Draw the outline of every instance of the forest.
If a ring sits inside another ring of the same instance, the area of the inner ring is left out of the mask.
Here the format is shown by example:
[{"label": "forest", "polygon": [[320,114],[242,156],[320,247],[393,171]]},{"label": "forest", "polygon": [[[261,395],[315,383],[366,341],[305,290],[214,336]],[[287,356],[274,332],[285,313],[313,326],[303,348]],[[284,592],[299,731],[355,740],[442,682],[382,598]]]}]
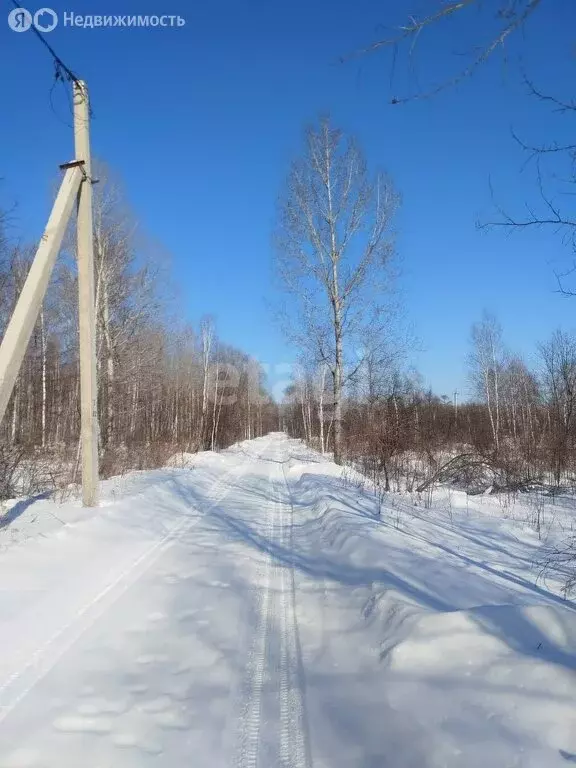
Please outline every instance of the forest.
[{"label": "forest", "polygon": [[[218,338],[215,318],[204,317],[196,329],[178,320],[169,267],[158,252],[135,241],[136,226],[119,183],[110,179],[103,165],[99,170],[100,183],[95,186],[94,211],[95,299],[97,326],[97,364],[100,473],[104,477],[130,470],[161,466],[177,451],[215,450],[266,432],[276,426],[276,409],[265,389],[264,375],[259,362]],[[69,237],[61,253],[33,334],[1,430],[1,492],[4,498],[79,482],[79,442],[80,428],[77,279],[73,238]],[[0,246],[0,333],[4,332],[34,255],[34,245],[11,241],[10,234],[14,210],[3,212]]]}]

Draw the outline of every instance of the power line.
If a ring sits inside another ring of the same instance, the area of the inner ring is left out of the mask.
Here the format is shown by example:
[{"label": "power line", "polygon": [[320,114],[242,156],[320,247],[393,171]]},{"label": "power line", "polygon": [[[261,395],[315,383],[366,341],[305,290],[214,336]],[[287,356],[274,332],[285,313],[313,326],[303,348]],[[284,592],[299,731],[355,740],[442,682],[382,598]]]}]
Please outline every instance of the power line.
[{"label": "power line", "polygon": [[[64,83],[62,75],[56,70],[54,81],[50,89],[49,96],[50,108],[56,118],[68,127],[73,129],[72,123],[59,115],[54,105],[54,91],[59,83]],[[73,107],[68,87],[65,87],[65,92],[68,102],[71,116],[73,113]]]},{"label": "power line", "polygon": [[[57,54],[53,48],[39,31],[33,23],[31,29],[32,31],[46,48],[52,56],[56,66],[57,77],[63,73],[65,73],[68,80],[78,83],[80,80],[74,73],[62,60]],[[20,5],[14,0],[12,0],[12,3],[16,9],[20,9]]]},{"label": "power line", "polygon": [[[52,57],[54,62],[55,70],[54,82],[49,95],[51,109],[59,120],[60,119],[55,111],[52,98],[54,89],[57,83],[68,81],[77,84],[81,83],[80,79],[63,61],[46,39],[40,32],[33,23],[30,28],[43,45],[48,51]],[[20,9],[20,6],[16,0],[10,0],[16,9]],[[89,105],[89,117],[94,118],[94,114],[91,105]],[[74,110],[70,103],[70,112]],[[70,125],[66,121],[62,120],[65,124]],[[70,101],[69,95],[68,100]]]}]

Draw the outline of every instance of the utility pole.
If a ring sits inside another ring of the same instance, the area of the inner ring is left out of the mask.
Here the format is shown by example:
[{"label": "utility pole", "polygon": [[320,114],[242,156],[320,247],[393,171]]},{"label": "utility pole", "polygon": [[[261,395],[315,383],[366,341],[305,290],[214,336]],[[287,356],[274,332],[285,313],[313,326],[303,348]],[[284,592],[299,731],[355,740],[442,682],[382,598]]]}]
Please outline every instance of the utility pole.
[{"label": "utility pole", "polygon": [[98,441],[95,310],[93,232],[91,155],[90,150],[90,114],[88,92],[84,81],[73,80],[74,102],[74,132],[76,161],[82,161],[84,176],[77,198],[77,249],[79,300],[79,343],[80,365],[81,417],[82,483],[83,505],[89,507],[96,506],[98,502]]},{"label": "utility pole", "polygon": [[457,422],[458,408],[458,398],[459,392],[455,389],[453,396],[454,408],[455,418],[455,422]]},{"label": "utility pole", "polygon": [[98,439],[94,270],[92,201],[92,176],[90,146],[90,111],[87,87],[57,55],[40,33],[35,29],[39,38],[51,55],[56,67],[56,77],[71,82],[73,87],[75,160],[59,167],[66,172],[35,257],[0,346],[0,424],[3,418],[46,292],[50,277],[75,201],[77,206],[77,249],[79,300],[79,328],[83,505],[88,507],[96,506],[98,501]]}]

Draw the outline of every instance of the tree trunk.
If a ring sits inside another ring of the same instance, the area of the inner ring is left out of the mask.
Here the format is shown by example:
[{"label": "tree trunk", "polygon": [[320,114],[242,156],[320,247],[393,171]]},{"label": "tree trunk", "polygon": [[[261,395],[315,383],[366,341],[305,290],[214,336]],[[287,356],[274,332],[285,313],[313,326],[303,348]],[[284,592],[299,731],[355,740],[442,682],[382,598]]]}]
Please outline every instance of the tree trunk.
[{"label": "tree trunk", "polygon": [[485,386],[487,405],[489,416],[494,442],[495,451],[498,452],[498,434],[494,418],[493,408],[490,393],[490,389],[489,372],[487,369],[485,372]]},{"label": "tree trunk", "polygon": [[343,349],[341,308],[339,294],[337,265],[335,261],[333,263],[333,302],[334,324],[335,348],[335,364],[333,376],[334,393],[334,460],[336,464],[342,464],[342,390],[343,368]]},{"label": "tree trunk", "polygon": [[338,322],[336,329],[336,345],[335,366],[333,378],[334,386],[334,460],[336,464],[342,464],[343,457],[342,456],[342,370],[343,362],[342,341]]},{"label": "tree trunk", "polygon": [[337,362],[334,374],[334,416],[333,420],[334,430],[334,460],[336,464],[342,464],[342,414],[341,391],[341,368]]},{"label": "tree trunk", "polygon": [[218,388],[219,370],[219,366],[217,362],[216,367],[216,372],[214,386],[214,396],[213,403],[212,422],[211,445],[211,450],[213,451],[215,447],[216,427],[217,429],[216,418],[217,412]]},{"label": "tree trunk", "polygon": [[11,428],[11,443],[13,446],[16,442],[18,433],[18,426],[19,406],[21,383],[18,377],[14,388],[13,401],[12,419]]},{"label": "tree trunk", "polygon": [[321,454],[325,454],[324,417],[324,401],[325,379],[326,370],[324,365],[322,365],[322,371],[320,383],[318,416],[319,416]]},{"label": "tree trunk", "polygon": [[115,376],[113,346],[110,323],[110,312],[108,290],[108,285],[105,283],[103,294],[103,320],[106,349],[106,414],[105,435],[104,442],[105,446],[113,445],[114,439],[115,416],[114,409],[114,394]]},{"label": "tree trunk", "polygon": [[202,330],[202,340],[203,372],[202,399],[199,433],[199,448],[203,449],[205,445],[206,420],[208,401],[208,375],[212,337],[212,328],[205,324]]}]

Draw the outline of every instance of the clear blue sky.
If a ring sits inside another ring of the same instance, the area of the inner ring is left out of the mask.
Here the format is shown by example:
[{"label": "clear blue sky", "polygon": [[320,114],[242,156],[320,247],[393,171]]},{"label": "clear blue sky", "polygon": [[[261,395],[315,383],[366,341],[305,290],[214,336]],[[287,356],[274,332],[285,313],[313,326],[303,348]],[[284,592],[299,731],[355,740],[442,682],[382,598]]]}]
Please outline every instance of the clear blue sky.
[{"label": "clear blue sky", "polygon": [[[509,66],[499,57],[468,82],[435,98],[395,107],[389,104],[391,93],[404,93],[409,82],[429,84],[460,61],[445,54],[467,50],[490,32],[485,17],[472,14],[474,29],[456,24],[430,32],[419,47],[414,76],[403,58],[397,62],[395,86],[390,90],[390,57],[376,55],[341,65],[338,59],[382,34],[381,24],[401,23],[419,5],[399,0],[393,4],[363,0],[208,0],[196,3],[122,0],[70,5],[53,1],[54,10],[104,14],[181,14],[188,22],[183,29],[57,29],[47,36],[65,62],[90,84],[94,112],[93,151],[122,176],[132,205],[150,235],[169,251],[185,314],[193,322],[206,312],[216,315],[221,336],[273,366],[293,359],[266,306],[271,286],[270,238],[276,199],[292,157],[299,150],[302,125],[328,110],[342,128],[357,135],[371,163],[390,171],[404,200],[397,223],[402,289],[407,315],[425,349],[412,357],[426,380],[440,394],[463,390],[470,324],[487,308],[500,317],[509,346],[526,355],[556,327],[575,328],[576,300],[564,300],[555,293],[554,270],[569,264],[571,253],[553,232],[523,232],[507,238],[502,232],[477,232],[475,220],[493,216],[489,177],[502,204],[515,213],[536,194],[533,174],[510,135],[511,126],[530,141],[564,137],[575,126],[526,95],[518,74],[517,56],[539,85],[567,98],[573,97],[575,5],[567,0],[547,0],[522,37],[509,47]],[[30,33],[16,34],[0,23],[1,103],[0,199],[18,203],[14,234],[37,237],[45,221],[58,164],[72,157],[68,108],[61,85],[54,93],[55,116],[48,96],[54,79],[49,55]]]}]

